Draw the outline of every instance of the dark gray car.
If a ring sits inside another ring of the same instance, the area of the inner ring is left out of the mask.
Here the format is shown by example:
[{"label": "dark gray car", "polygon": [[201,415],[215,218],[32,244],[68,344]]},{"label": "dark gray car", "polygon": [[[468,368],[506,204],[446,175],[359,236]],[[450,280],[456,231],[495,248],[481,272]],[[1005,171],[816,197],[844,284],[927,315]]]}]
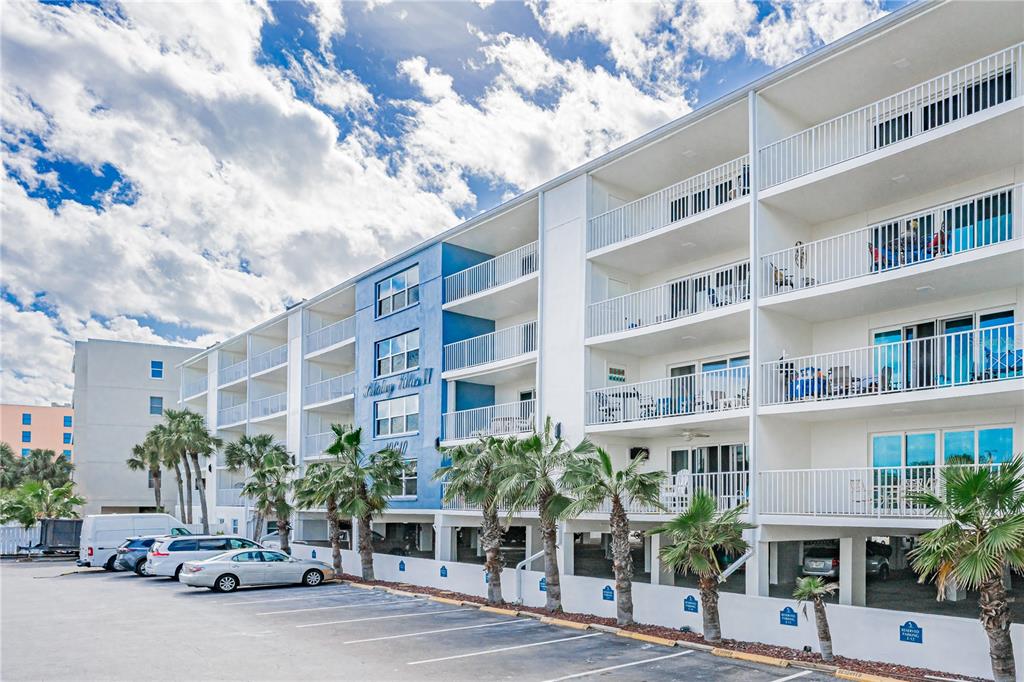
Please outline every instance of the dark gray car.
[{"label": "dark gray car", "polygon": [[147,553],[149,548],[157,538],[165,536],[140,536],[129,538],[117,548],[114,566],[116,570],[130,570],[141,576],[146,576],[146,567]]}]

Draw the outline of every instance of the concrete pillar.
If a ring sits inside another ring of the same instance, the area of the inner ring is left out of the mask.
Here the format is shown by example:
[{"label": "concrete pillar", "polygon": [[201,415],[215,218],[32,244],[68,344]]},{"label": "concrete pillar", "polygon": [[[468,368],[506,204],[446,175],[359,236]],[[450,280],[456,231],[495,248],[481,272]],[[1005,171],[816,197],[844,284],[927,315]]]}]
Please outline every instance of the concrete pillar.
[{"label": "concrete pillar", "polygon": [[560,571],[563,575],[574,575],[574,537],[570,524],[566,523],[563,526],[564,530],[561,536],[561,542],[558,547],[558,559]]},{"label": "concrete pillar", "polygon": [[651,536],[644,536],[644,563],[643,572],[648,573],[652,573],[652,569]]},{"label": "concrete pillar", "polygon": [[953,602],[966,600],[967,596],[967,591],[959,587],[954,580],[950,579],[947,583],[944,592],[944,600]]},{"label": "concrete pillar", "polygon": [[[745,563],[745,593],[750,596],[769,596],[770,562],[770,543],[766,541],[760,541],[758,530],[745,531],[748,543],[755,554]],[[731,579],[739,578],[735,573]]]},{"label": "concrete pillar", "polygon": [[433,525],[429,523],[419,524],[418,545],[418,551],[425,551],[433,547],[434,541],[434,532]]},{"label": "concrete pillar", "polygon": [[[529,557],[539,552],[543,549],[542,537],[540,531],[539,525],[535,524],[526,524],[525,556]],[[543,566],[543,558],[532,561],[532,563],[526,566],[526,570],[541,570]]]},{"label": "concrete pillar", "polygon": [[675,586],[675,574],[674,570],[663,563],[660,557],[660,552],[664,542],[669,538],[662,534],[656,534],[648,538],[649,545],[651,584]]},{"label": "concrete pillar", "polygon": [[842,537],[840,541],[839,572],[840,576],[839,585],[839,603],[847,605],[864,606],[866,597],[866,545],[864,537]]},{"label": "concrete pillar", "polygon": [[435,537],[435,559],[439,561],[454,561],[456,558],[456,528],[452,526],[445,526],[437,525],[434,527]]}]

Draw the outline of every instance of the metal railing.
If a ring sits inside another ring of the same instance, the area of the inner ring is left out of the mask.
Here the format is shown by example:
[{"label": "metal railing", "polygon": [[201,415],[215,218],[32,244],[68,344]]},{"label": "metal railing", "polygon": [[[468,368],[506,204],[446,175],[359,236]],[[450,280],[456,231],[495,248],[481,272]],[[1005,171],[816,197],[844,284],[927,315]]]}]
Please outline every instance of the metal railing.
[{"label": "metal railing", "polygon": [[308,460],[317,458],[323,455],[328,447],[330,447],[336,440],[336,436],[333,431],[319,433],[306,435],[304,439],[304,458]]},{"label": "metal railing", "polygon": [[1023,185],[1005,187],[882,221],[854,231],[795,246],[762,256],[761,263],[765,297],[916,265],[1019,238],[1021,234],[1014,234],[1014,223],[1019,224],[1021,213],[1020,203]]},{"label": "metal railing", "polygon": [[186,399],[200,394],[208,390],[208,376],[204,375],[198,379],[183,382],[181,389],[181,398]]},{"label": "metal railing", "polygon": [[345,374],[305,386],[303,392],[303,400],[305,405],[320,403],[354,395],[355,389],[355,372],[350,372]]},{"label": "metal railing", "polygon": [[222,368],[218,372],[218,386],[222,386],[246,377],[248,373],[248,360],[242,360]]},{"label": "metal railing", "polygon": [[928,492],[942,496],[944,489],[942,470],[950,466],[978,466],[974,465],[931,465],[821,469],[772,470],[759,472],[759,512],[765,514],[828,516],[893,517],[929,517],[928,509],[911,499],[913,494]]},{"label": "metal railing", "polygon": [[750,299],[749,273],[750,261],[747,260],[687,276],[668,283],[589,305],[587,309],[587,336],[591,337],[651,326],[744,302]]},{"label": "metal railing", "polygon": [[307,333],[305,337],[305,353],[311,353],[331,346],[355,338],[356,320],[355,315],[325,326],[321,328]]},{"label": "metal railing", "polygon": [[261,353],[252,357],[250,361],[250,373],[255,374],[285,364],[288,358],[287,347],[287,343]]},{"label": "metal railing", "polygon": [[1021,66],[1024,61],[1024,43],[1020,43],[920,84],[762,147],[758,153],[761,189],[765,189],[879,149],[989,108],[1020,96],[1023,84]]},{"label": "metal railing", "polygon": [[444,440],[457,440],[488,436],[511,435],[533,431],[535,424],[535,400],[520,401],[446,413],[443,416]]},{"label": "metal railing", "polygon": [[466,368],[514,358],[537,350],[537,321],[532,321],[479,336],[444,345],[444,367],[446,371]]},{"label": "metal railing", "polygon": [[286,411],[287,407],[287,393],[283,392],[250,401],[250,419],[254,419],[268,416]]},{"label": "metal railing", "polygon": [[247,405],[244,403],[233,406],[219,409],[217,415],[217,421],[218,427],[245,421],[247,417]]},{"label": "metal railing", "polygon": [[245,499],[240,488],[230,488],[226,489],[217,489],[217,493],[216,497],[218,506],[245,506]]},{"label": "metal railing", "polygon": [[750,177],[749,156],[745,155],[680,182],[591,218],[588,223],[587,240],[587,250],[591,251],[648,233],[748,195],[750,191]]},{"label": "metal railing", "polygon": [[444,301],[448,303],[479,293],[486,290],[504,285],[536,272],[538,268],[538,242],[533,242],[448,276],[444,280]]},{"label": "metal railing", "polygon": [[586,400],[586,425],[595,425],[648,420],[707,413],[749,407],[749,367],[741,366],[694,374],[588,390]]},{"label": "metal railing", "polygon": [[840,351],[762,363],[763,404],[770,405],[810,401],[840,400],[847,398],[940,388],[1024,377],[1024,351],[1020,348],[1024,324],[1016,323]]}]

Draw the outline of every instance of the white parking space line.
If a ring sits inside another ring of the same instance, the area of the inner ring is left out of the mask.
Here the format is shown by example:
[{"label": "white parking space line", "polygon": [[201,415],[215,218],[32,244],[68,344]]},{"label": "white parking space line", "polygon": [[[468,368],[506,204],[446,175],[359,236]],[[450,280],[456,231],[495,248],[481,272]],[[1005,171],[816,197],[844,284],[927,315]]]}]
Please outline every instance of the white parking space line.
[{"label": "white parking space line", "polygon": [[651,663],[662,660],[688,655],[694,653],[692,649],[680,652],[612,666],[591,670],[581,672],[547,680],[546,682],[560,682],[566,680],[575,679],[588,676],[629,667]]},{"label": "white parking space line", "polygon": [[366,606],[387,605],[400,605],[407,604],[411,602],[422,601],[426,599],[425,597],[403,600],[393,600],[363,602],[348,604],[334,605],[283,610],[257,613],[253,615],[261,616],[296,613],[314,611],[336,609],[358,608]]},{"label": "white parking space line", "polygon": [[802,677],[810,674],[814,671],[810,670],[804,670],[804,671],[774,680],[771,682],[784,682]]},{"label": "white parking space line", "polygon": [[540,625],[539,621],[532,620],[514,620],[462,626],[409,633],[346,641],[342,644],[353,644],[389,640],[433,634],[463,630],[501,626],[510,625]]},{"label": "white parking space line", "polygon": [[293,601],[298,600],[340,596],[344,596],[352,594],[363,594],[362,592],[358,593],[351,591],[336,591],[334,592],[319,592],[319,594],[314,594],[299,596],[269,599],[253,600],[239,602],[227,599],[216,602],[218,605],[231,606],[235,606],[286,601]]},{"label": "white parking space line", "polygon": [[315,623],[297,625],[296,628],[302,628],[359,622],[412,617],[442,614],[463,611],[477,610],[468,606],[467,608],[451,609],[439,611],[423,611],[414,613],[400,614],[362,618]]},{"label": "white parking space line", "polygon": [[578,640],[593,637],[599,636],[604,633],[596,633],[576,636],[512,646],[489,649],[443,657],[410,662],[406,665],[417,665],[491,654],[514,650],[522,649]]}]

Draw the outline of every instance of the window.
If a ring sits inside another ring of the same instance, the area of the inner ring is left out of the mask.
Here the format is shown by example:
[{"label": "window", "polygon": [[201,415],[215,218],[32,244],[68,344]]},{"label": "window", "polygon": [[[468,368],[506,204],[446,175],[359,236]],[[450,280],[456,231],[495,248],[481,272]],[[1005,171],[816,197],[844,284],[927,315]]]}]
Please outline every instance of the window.
[{"label": "window", "polygon": [[908,137],[913,133],[912,124],[912,116],[911,112],[905,112],[885,121],[880,122],[874,126],[874,145],[876,149],[899,141]]},{"label": "window", "polygon": [[388,400],[382,400],[375,403],[375,436],[391,436],[412,433],[418,431],[419,411],[419,395],[412,395]]},{"label": "window", "polygon": [[872,466],[876,468],[919,467],[929,467],[941,463],[952,465],[1000,463],[1012,460],[1013,446],[1013,428],[1008,426],[958,428],[940,432],[913,432],[871,435]]},{"label": "window", "polygon": [[375,376],[379,377],[414,369],[419,367],[419,331],[418,329],[380,341],[375,344],[376,372]]},{"label": "window", "polygon": [[245,552],[234,555],[231,560],[235,562],[262,562],[262,553],[258,551],[252,551],[250,552]]},{"label": "window", "polygon": [[62,450],[62,455],[66,460],[70,460],[72,456],[72,451],[70,450]]},{"label": "window", "polygon": [[147,470],[147,487],[151,489],[155,488],[154,480],[154,476],[152,470]]},{"label": "window", "polygon": [[22,448],[21,453],[22,457],[28,457],[30,454],[31,450],[28,448]]},{"label": "window", "polygon": [[1013,432],[1012,427],[981,429],[978,434],[978,463],[1001,463],[1010,461],[1013,456],[1012,442]]},{"label": "window", "polygon": [[202,539],[198,540],[198,546],[200,551],[227,551],[230,549],[227,538],[218,538],[214,539]]},{"label": "window", "polygon": [[164,365],[163,361],[157,360],[152,360],[151,363],[151,367],[150,371],[152,379],[163,379],[164,373]]},{"label": "window", "polygon": [[405,308],[419,302],[419,294],[418,287],[419,283],[418,266],[413,266],[407,269],[381,281],[376,284],[376,316],[380,317]]},{"label": "window", "polygon": [[233,535],[238,533],[239,526],[238,519],[232,519],[231,522],[231,527]]},{"label": "window", "polygon": [[[228,538],[229,549],[242,549],[255,547],[257,543],[241,538]],[[237,519],[233,525],[233,529],[237,527]]]},{"label": "window", "polygon": [[286,562],[290,560],[288,556],[284,554],[278,552],[266,551],[262,552],[264,562]]},{"label": "window", "polygon": [[22,413],[22,425],[31,425],[32,421],[32,417],[31,413]]},{"label": "window", "polygon": [[161,415],[163,412],[163,398],[159,396],[150,396],[149,401],[149,414],[154,415]]},{"label": "window", "polygon": [[71,415],[65,415],[63,418],[63,424],[64,428],[71,428],[72,426],[72,419],[73,419]]},{"label": "window", "polygon": [[399,494],[403,496],[417,496],[417,459],[411,459],[405,461],[401,477],[401,488]]},{"label": "window", "polygon": [[63,435],[63,444],[71,444],[72,442],[72,433],[68,432],[64,432]]},{"label": "window", "polygon": [[21,443],[31,443],[31,431],[22,431],[21,438]]},{"label": "window", "polygon": [[168,551],[174,552],[181,551],[197,551],[198,541],[194,539],[189,540],[178,540],[171,542],[168,546]]},{"label": "window", "polygon": [[609,384],[624,383],[626,382],[626,368],[610,366],[608,368],[607,380]]}]

